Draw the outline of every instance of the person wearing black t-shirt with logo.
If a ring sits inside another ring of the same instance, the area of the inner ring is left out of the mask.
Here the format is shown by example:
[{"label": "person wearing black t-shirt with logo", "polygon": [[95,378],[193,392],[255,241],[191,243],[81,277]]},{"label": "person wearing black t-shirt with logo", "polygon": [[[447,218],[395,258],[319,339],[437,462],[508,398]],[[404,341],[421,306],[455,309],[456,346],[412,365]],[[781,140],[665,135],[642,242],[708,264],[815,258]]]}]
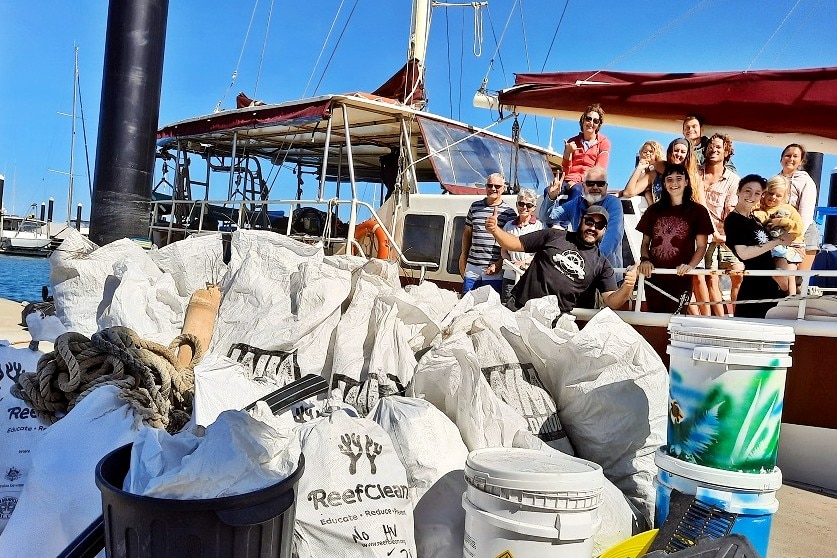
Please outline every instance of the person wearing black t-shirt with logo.
[{"label": "person wearing black t-shirt with logo", "polygon": [[498,226],[496,212],[486,219],[486,228],[503,248],[510,251],[521,251],[535,254],[533,261],[512,291],[507,306],[514,311],[522,308],[528,300],[555,294],[562,312],[569,312],[577,306],[592,308],[596,289],[600,292],[606,305],[614,309],[620,308],[627,300],[635,284],[637,272],[632,267],[627,270],[622,286],[618,288],[612,266],[599,250],[598,245],[604,234],[609,216],[607,211],[599,205],[591,205],[582,217],[578,232],[570,232],[550,228],[517,237],[504,231]]}]

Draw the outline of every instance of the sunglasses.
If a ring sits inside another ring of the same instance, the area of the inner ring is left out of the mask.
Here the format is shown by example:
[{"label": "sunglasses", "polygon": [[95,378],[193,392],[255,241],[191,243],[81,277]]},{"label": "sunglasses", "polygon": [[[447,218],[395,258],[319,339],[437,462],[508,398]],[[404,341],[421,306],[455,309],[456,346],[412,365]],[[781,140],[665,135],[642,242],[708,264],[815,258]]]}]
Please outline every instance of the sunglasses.
[{"label": "sunglasses", "polygon": [[607,227],[606,221],[602,220],[597,220],[593,218],[589,217],[584,217],[581,222],[587,226],[594,227],[598,230],[603,230]]},{"label": "sunglasses", "polygon": [[585,185],[589,187],[594,187],[603,188],[607,186],[607,181],[601,180],[585,180]]},{"label": "sunglasses", "polygon": [[532,203],[527,203],[518,201],[516,204],[519,207],[524,207],[530,209],[534,208],[536,204]]},{"label": "sunglasses", "polygon": [[594,124],[599,124],[601,119],[593,117],[589,116],[584,116],[584,121],[587,122],[591,122]]},{"label": "sunglasses", "polygon": [[499,190],[504,188],[504,185],[490,184],[486,184],[486,189],[493,190]]}]

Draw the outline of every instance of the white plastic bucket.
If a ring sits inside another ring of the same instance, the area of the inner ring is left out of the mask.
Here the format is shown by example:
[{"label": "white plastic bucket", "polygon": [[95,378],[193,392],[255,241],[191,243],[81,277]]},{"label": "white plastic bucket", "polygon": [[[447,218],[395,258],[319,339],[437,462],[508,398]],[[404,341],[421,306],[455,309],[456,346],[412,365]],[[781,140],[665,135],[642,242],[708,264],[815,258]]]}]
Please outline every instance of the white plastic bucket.
[{"label": "white plastic bucket", "polygon": [[[659,470],[654,482],[656,489],[655,527],[661,527],[669,513],[670,494],[673,489],[692,496],[707,506],[716,508],[727,514],[735,514],[730,533],[745,535],[762,557],[767,557],[767,552],[773,515],[779,507],[775,495],[782,483],[781,471],[777,468],[767,473],[756,474],[726,471],[685,462],[667,455],[664,448],[659,448],[654,456]],[[690,525],[699,532],[704,525]]]},{"label": "white plastic bucket", "polygon": [[670,406],[667,441],[669,455],[700,465],[727,470],[755,473],[769,471],[775,468],[783,404],[786,370],[791,365],[790,348],[795,338],[792,327],[718,318],[673,316],[669,325],[670,341],[667,351],[670,356]]},{"label": "white plastic bucket", "polygon": [[563,558],[589,558],[592,554],[593,537],[602,523],[598,509],[601,503],[604,479],[601,467],[594,463],[556,452],[509,448],[489,448],[472,451],[466,460],[465,475],[468,486],[463,498],[465,513],[464,558],[478,558],[501,556],[505,551],[516,558],[559,556]]}]

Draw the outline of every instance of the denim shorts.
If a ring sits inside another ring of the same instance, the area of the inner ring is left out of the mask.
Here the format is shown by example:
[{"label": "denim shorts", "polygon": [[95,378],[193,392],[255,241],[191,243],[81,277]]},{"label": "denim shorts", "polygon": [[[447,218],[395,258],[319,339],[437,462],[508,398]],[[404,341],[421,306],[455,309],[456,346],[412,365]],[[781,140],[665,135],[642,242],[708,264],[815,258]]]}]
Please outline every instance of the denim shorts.
[{"label": "denim shorts", "polygon": [[785,258],[790,263],[798,264],[802,262],[802,256],[797,249],[791,246],[788,247],[780,245],[771,250],[771,255],[775,258]]}]

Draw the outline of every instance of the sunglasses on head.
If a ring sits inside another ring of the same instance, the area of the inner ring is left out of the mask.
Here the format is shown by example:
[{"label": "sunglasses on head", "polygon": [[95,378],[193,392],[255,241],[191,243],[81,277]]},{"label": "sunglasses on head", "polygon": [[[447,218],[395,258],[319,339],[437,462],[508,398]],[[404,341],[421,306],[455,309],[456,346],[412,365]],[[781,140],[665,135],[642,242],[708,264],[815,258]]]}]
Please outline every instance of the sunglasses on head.
[{"label": "sunglasses on head", "polygon": [[600,119],[595,117],[588,116],[584,116],[584,121],[587,122],[591,122],[594,124],[598,124],[600,123]]},{"label": "sunglasses on head", "polygon": [[525,207],[531,209],[535,207],[535,203],[528,203],[520,201],[519,201],[515,204],[519,207]]},{"label": "sunglasses on head", "polygon": [[488,183],[485,185],[486,189],[500,190],[500,189],[504,188],[504,185],[500,184],[500,185]]},{"label": "sunglasses on head", "polygon": [[583,224],[589,226],[594,227],[598,230],[603,230],[606,226],[606,222],[602,220],[597,220],[591,217],[584,217],[582,220]]},{"label": "sunglasses on head", "polygon": [[585,180],[585,185],[589,187],[596,187],[603,188],[607,186],[607,181],[601,180]]}]

